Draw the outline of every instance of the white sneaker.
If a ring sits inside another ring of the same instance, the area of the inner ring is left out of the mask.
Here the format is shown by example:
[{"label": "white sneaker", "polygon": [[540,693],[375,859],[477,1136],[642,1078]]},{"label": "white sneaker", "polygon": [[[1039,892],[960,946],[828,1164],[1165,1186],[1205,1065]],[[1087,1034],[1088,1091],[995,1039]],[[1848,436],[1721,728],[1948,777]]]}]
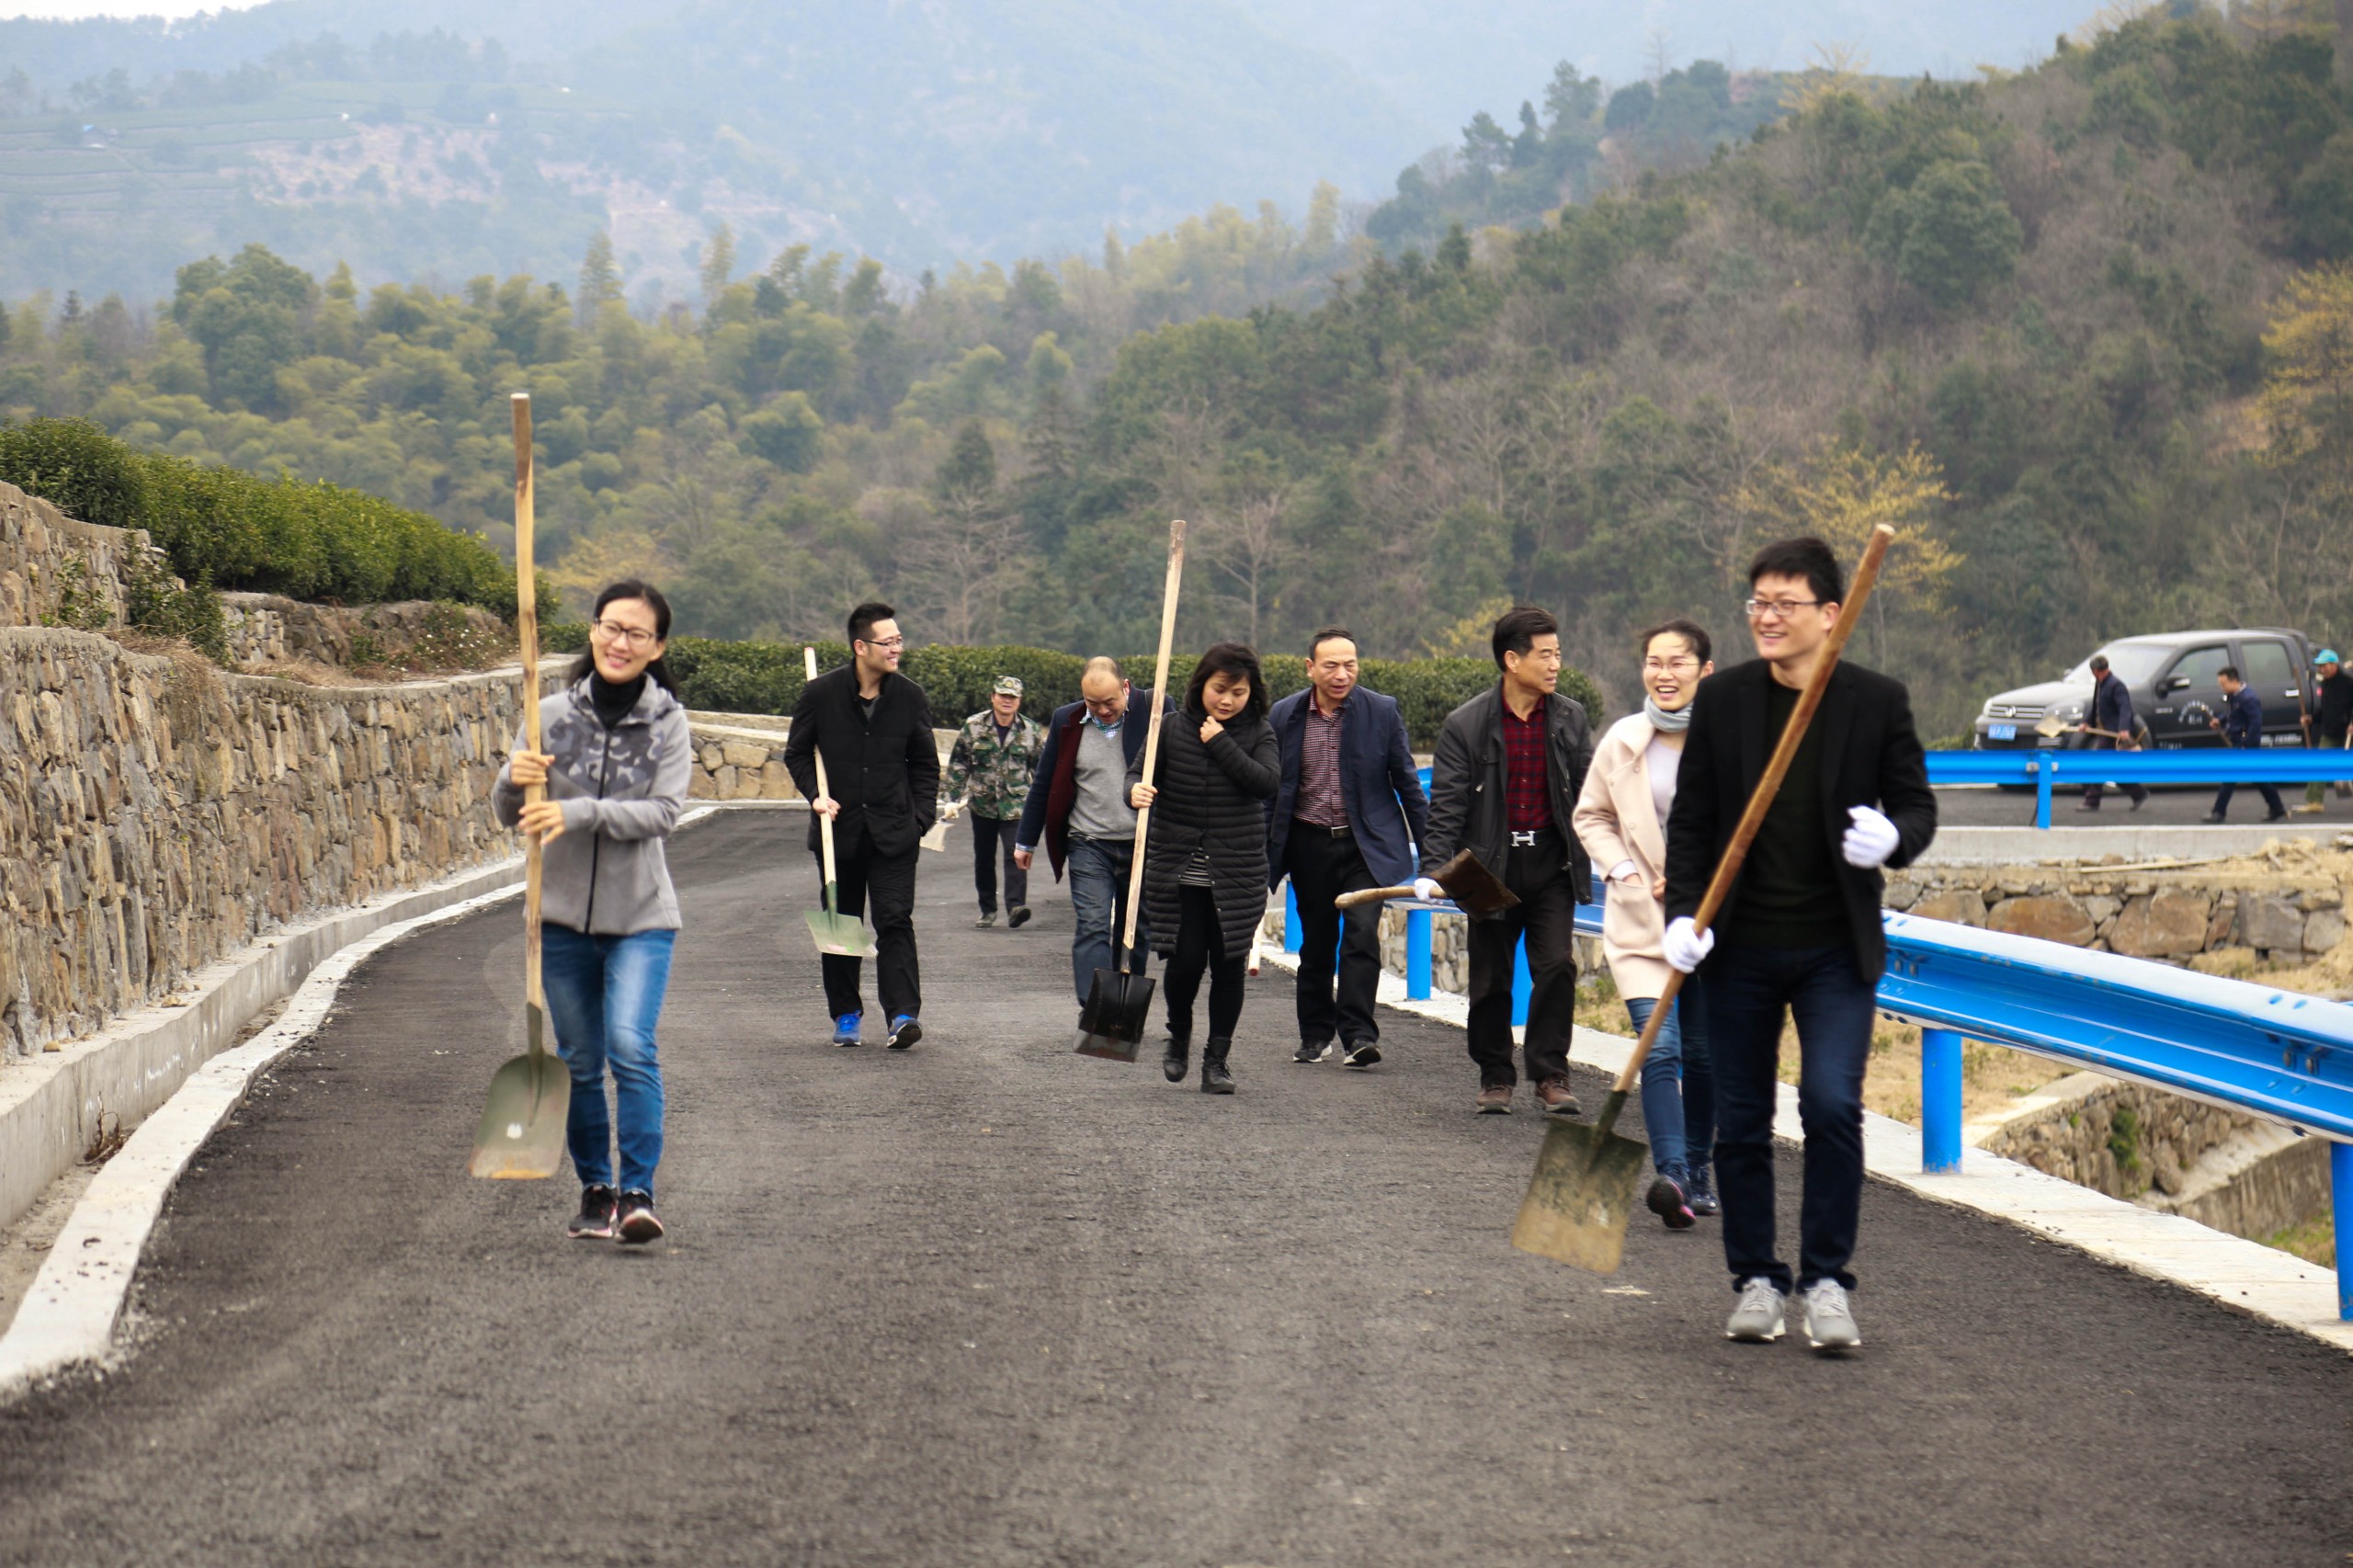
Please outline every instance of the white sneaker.
[{"label": "white sneaker", "polygon": [[1784,1294],[1764,1277],[1753,1277],[1742,1282],[1738,1303],[1728,1320],[1725,1332],[1728,1339],[1747,1343],[1768,1343],[1778,1340],[1784,1332]]},{"label": "white sneaker", "polygon": [[1843,1351],[1860,1347],[1861,1342],[1846,1290],[1835,1280],[1824,1279],[1800,1293],[1802,1323],[1812,1347],[1824,1351]]}]

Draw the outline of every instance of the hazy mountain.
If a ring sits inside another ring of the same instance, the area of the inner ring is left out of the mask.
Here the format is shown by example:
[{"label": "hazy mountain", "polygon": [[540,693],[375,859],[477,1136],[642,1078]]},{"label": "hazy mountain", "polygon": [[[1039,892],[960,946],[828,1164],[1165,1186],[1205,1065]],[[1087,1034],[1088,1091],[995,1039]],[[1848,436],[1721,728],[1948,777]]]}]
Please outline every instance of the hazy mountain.
[{"label": "hazy mountain", "polygon": [[1536,92],[1553,61],[1568,60],[1588,74],[1620,83],[1704,57],[1741,69],[1797,70],[1810,63],[1816,45],[1847,44],[1867,52],[1871,71],[1890,75],[1970,74],[1980,62],[2013,69],[2049,53],[2055,36],[2075,28],[2097,8],[2096,0],[1790,0],[1769,6],[1737,0],[1481,0],[1475,6],[1420,0],[1234,0],[1269,31],[1343,61],[1419,117],[1455,126],[1482,108],[1499,116]]}]

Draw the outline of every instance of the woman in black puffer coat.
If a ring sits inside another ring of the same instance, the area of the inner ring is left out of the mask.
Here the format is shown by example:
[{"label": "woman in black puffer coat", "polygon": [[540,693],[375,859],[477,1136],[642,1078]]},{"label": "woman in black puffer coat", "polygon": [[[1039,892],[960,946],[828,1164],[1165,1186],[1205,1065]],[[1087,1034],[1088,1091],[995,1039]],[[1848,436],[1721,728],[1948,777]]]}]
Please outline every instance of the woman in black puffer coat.
[{"label": "woman in black puffer coat", "polygon": [[1247,646],[1226,642],[1202,653],[1180,710],[1165,722],[1154,779],[1143,779],[1142,756],[1130,767],[1131,799],[1139,807],[1153,805],[1145,847],[1144,900],[1155,947],[1167,960],[1164,981],[1169,1032],[1163,1074],[1172,1083],[1187,1075],[1195,1001],[1205,968],[1211,976],[1208,1035],[1203,1047],[1201,1089],[1217,1095],[1234,1092],[1226,1061],[1242,1007],[1246,962],[1265,909],[1267,879],[1267,807],[1280,781],[1278,740],[1264,717],[1268,703],[1259,663]]}]

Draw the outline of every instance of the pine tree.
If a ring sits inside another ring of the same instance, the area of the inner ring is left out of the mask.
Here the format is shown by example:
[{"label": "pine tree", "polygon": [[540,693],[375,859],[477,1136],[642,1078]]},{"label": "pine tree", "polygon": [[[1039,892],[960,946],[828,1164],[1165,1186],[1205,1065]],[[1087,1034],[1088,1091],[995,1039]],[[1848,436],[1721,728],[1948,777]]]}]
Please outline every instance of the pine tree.
[{"label": "pine tree", "polygon": [[722,222],[703,246],[700,271],[701,290],[706,310],[715,304],[731,280],[735,263],[735,244],[731,226]]},{"label": "pine tree", "polygon": [[622,301],[621,281],[609,233],[600,230],[591,240],[584,258],[575,306],[577,319],[582,325],[593,324],[608,306],[617,305]]}]

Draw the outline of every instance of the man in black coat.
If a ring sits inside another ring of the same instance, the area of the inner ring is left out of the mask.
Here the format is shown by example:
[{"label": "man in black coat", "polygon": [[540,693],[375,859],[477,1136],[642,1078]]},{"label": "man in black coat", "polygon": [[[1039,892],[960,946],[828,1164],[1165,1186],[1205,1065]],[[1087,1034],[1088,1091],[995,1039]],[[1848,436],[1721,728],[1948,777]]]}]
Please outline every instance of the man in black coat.
[{"label": "man in black coat", "polygon": [[[1591,761],[1592,746],[1583,705],[1556,691],[1562,662],[1557,622],[1543,609],[1520,606],[1497,620],[1490,640],[1502,676],[1495,687],[1455,709],[1443,726],[1434,758],[1427,831],[1423,839],[1424,868],[1434,870],[1466,847],[1521,900],[1508,911],[1470,921],[1470,1006],[1467,1045],[1482,1079],[1475,1108],[1482,1114],[1508,1113],[1515,1086],[1511,1012],[1515,951],[1524,933],[1533,989],[1524,1039],[1524,1059],[1540,1107],[1551,1114],[1578,1114],[1567,1076],[1576,977],[1573,948],[1575,906],[1590,898],[1591,866],[1569,823]],[[1425,876],[1415,883],[1419,897],[1443,898],[1443,889]]]},{"label": "man in black coat", "polygon": [[[834,819],[838,914],[862,915],[870,894],[878,949],[878,988],[892,1050],[905,1050],[921,1039],[919,965],[912,920],[919,843],[937,817],[939,764],[926,695],[921,687],[897,672],[905,644],[890,606],[870,602],[853,609],[847,625],[853,661],[806,684],[793,711],[783,759],[800,792],[813,803],[809,847],[820,850],[818,813]],[[858,1046],[862,1015],[861,960],[827,953],[820,958],[835,1045]],[[830,797],[817,790],[815,757],[823,753]]]},{"label": "man in black coat", "polygon": [[[1861,1092],[1885,959],[1881,867],[1908,865],[1934,837],[1938,811],[1903,684],[1844,662],[1838,665],[1711,931],[1698,932],[1693,917],[1836,619],[1845,586],[1836,554],[1815,539],[1769,545],[1751,562],[1746,613],[1760,658],[1715,674],[1698,687],[1667,828],[1665,960],[1686,974],[1706,960],[1705,1001],[1715,1066],[1718,1117],[1716,1150],[1726,1255],[1739,1299],[1726,1335],[1753,1342],[1779,1337],[1785,1300],[1794,1285],[1811,1343],[1826,1351],[1860,1344],[1847,1296],[1864,1171]],[[1800,1105],[1805,1135],[1800,1258],[1795,1274],[1776,1252],[1772,1130],[1784,1015],[1794,1015],[1801,1046]]]},{"label": "man in black coat", "polygon": [[[2105,732],[2089,737],[2087,750],[2121,750],[2128,745],[2137,725],[2130,691],[2123,681],[2112,674],[2106,655],[2095,654],[2088,664],[2095,681],[2093,700],[2085,721],[2076,726],[2077,732]],[[2100,807],[2104,784],[2095,781],[2086,784],[2078,810],[2096,812]],[[2150,796],[2145,785],[2128,781],[2120,786],[2131,802],[2131,810],[2137,811]]]},{"label": "man in black coat", "polygon": [[1329,627],[1314,633],[1307,658],[1308,688],[1276,702],[1267,719],[1279,744],[1282,776],[1268,824],[1269,881],[1290,875],[1304,930],[1295,988],[1301,1043],[1292,1060],[1309,1064],[1324,1059],[1338,1038],[1347,1067],[1369,1068],[1380,1060],[1376,1001],[1381,967],[1379,904],[1361,905],[1343,915],[1333,901],[1346,892],[1405,883],[1414,874],[1413,846],[1427,835],[1427,805],[1397,701],[1359,684],[1357,643],[1346,628]]}]

